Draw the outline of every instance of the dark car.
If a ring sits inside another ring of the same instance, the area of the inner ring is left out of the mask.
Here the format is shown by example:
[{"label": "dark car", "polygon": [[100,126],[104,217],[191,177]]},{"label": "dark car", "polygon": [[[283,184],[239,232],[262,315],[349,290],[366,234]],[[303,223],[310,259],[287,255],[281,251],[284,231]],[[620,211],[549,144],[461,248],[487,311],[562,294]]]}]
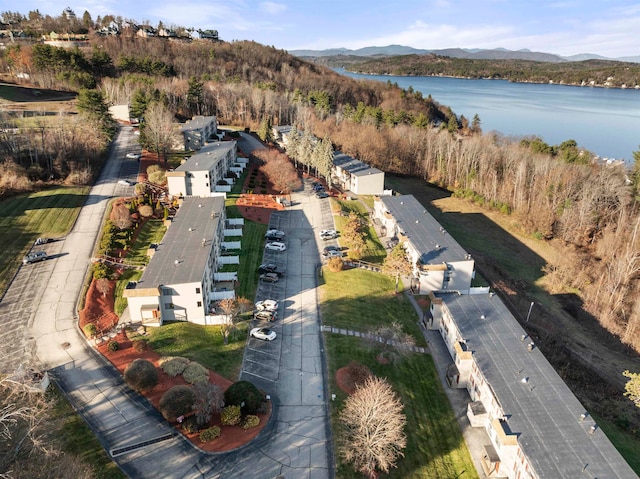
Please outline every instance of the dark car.
[{"label": "dark car", "polygon": [[277,269],[277,265],[275,264],[270,263],[266,264],[262,264],[258,266],[258,271],[260,274],[271,272],[275,272]]},{"label": "dark car", "polygon": [[268,282],[275,283],[279,281],[279,275],[275,273],[266,273],[259,276],[262,281]]},{"label": "dark car", "polygon": [[330,195],[324,191],[319,191],[321,192],[316,193],[316,197],[321,199],[329,197]]},{"label": "dark car", "polygon": [[254,319],[273,322],[277,319],[277,312],[275,311],[261,310],[254,312]]}]

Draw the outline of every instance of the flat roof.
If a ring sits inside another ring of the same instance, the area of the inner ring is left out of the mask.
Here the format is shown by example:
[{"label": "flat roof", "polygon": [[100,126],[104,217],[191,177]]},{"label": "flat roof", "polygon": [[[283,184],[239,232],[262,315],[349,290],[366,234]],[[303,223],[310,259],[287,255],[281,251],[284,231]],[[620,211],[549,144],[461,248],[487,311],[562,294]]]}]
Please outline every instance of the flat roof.
[{"label": "flat roof", "polygon": [[186,197],[183,201],[166,233],[137,284],[137,288],[152,288],[163,285],[201,282],[221,216],[224,206],[224,196],[215,197]]},{"label": "flat roof", "polygon": [[181,126],[181,131],[183,132],[202,129],[213,121],[215,121],[216,116],[194,116],[191,120],[187,121],[184,125]]},{"label": "flat roof", "polygon": [[383,173],[382,171],[352,157],[335,150],[334,155],[333,164],[355,176],[360,176]]},{"label": "flat roof", "polygon": [[412,195],[401,195],[399,196],[382,196],[381,200],[386,210],[392,215],[400,230],[404,232],[410,242],[420,255],[420,259],[423,264],[440,264],[472,259],[468,254],[457,242]]},{"label": "flat roof", "polygon": [[210,171],[214,165],[230,151],[235,147],[236,141],[218,141],[204,145],[199,151],[178,167],[173,171]]},{"label": "flat roof", "polygon": [[589,429],[596,423],[589,415],[581,421],[581,414],[586,413],[585,409],[537,347],[529,350],[527,346],[532,341],[498,296],[489,294],[467,295],[436,293],[437,297],[442,299],[456,324],[469,349],[473,351],[473,358],[492,389],[504,413],[509,430],[516,435],[518,443],[540,479],[574,478],[583,477],[586,472],[589,478],[617,478],[634,479],[638,478],[599,427],[591,434]]}]

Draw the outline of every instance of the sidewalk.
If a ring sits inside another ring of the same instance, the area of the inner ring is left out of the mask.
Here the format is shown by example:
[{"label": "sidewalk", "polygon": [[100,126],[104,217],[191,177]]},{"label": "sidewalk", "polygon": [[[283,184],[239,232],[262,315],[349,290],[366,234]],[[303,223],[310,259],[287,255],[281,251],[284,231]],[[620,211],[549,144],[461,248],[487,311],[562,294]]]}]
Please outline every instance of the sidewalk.
[{"label": "sidewalk", "polygon": [[[473,461],[479,477],[483,479],[487,477],[482,469],[481,460],[483,453],[483,446],[491,444],[489,437],[484,429],[471,427],[466,415],[467,411],[467,404],[471,401],[467,389],[450,388],[446,380],[446,369],[453,361],[438,330],[427,330],[420,319],[418,323],[427,343],[428,350],[431,354],[443,387],[448,397]],[[405,290],[405,294],[414,307],[418,315],[422,319],[424,313],[413,296]]]}]

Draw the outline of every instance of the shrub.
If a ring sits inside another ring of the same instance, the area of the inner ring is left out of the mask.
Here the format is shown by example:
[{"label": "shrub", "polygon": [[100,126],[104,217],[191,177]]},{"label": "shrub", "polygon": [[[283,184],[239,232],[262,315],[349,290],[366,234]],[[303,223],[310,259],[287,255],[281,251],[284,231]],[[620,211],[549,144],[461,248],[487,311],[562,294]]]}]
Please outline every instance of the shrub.
[{"label": "shrub", "polygon": [[112,274],[111,268],[107,265],[102,263],[94,264],[93,271],[93,278],[97,280],[103,278],[110,279]]},{"label": "shrub", "polygon": [[224,394],[225,404],[240,406],[244,401],[244,405],[242,408],[244,414],[254,414],[260,406],[263,400],[263,395],[255,385],[247,381],[238,381],[228,387]]},{"label": "shrub", "polygon": [[240,406],[231,405],[223,408],[221,412],[221,424],[224,426],[233,426],[239,424],[241,419],[241,410]]},{"label": "shrub", "polygon": [[208,442],[213,440],[217,438],[221,435],[221,428],[218,426],[214,426],[200,432],[200,440],[203,442]]},{"label": "shrub", "polygon": [[164,393],[159,402],[160,411],[165,419],[169,421],[175,421],[177,417],[182,416],[192,411],[192,409],[196,399],[195,392],[191,386],[181,385],[173,387]]},{"label": "shrub", "polygon": [[93,323],[87,323],[83,328],[83,330],[86,336],[92,338],[90,337],[94,337],[97,333],[97,328],[95,324]]},{"label": "shrub", "polygon": [[224,405],[224,395],[222,390],[218,385],[207,382],[199,382],[195,384],[196,400],[193,408],[194,410],[194,416],[198,425],[203,426],[209,422],[213,413],[219,413]]},{"label": "shrub", "polygon": [[249,429],[255,427],[257,427],[260,423],[260,419],[258,416],[254,415],[247,415],[244,422],[243,421],[242,428],[245,429]]},{"label": "shrub", "polygon": [[190,384],[194,384],[202,382],[208,382],[209,378],[209,371],[203,366],[196,362],[190,362],[185,368],[182,374],[184,379]]},{"label": "shrub", "polygon": [[133,389],[137,391],[142,391],[152,389],[158,382],[158,373],[156,367],[150,361],[138,358],[130,363],[125,370],[124,375],[125,382]]},{"label": "shrub", "polygon": [[153,208],[149,205],[143,205],[139,206],[138,211],[141,216],[145,218],[150,218],[153,214]]},{"label": "shrub", "polygon": [[119,348],[119,344],[117,341],[113,340],[112,340],[108,342],[107,347],[108,350],[114,352],[118,350]]},{"label": "shrub", "polygon": [[356,361],[352,361],[347,365],[347,369],[349,374],[349,379],[351,382],[354,389],[359,386],[365,383],[367,379],[373,375],[372,371],[365,365],[360,363]]},{"label": "shrub", "polygon": [[192,416],[186,419],[185,419],[181,425],[182,430],[186,432],[187,433],[194,433],[198,431],[199,427],[195,417],[193,416]]},{"label": "shrub", "polygon": [[182,357],[164,357],[159,360],[160,366],[165,373],[172,377],[182,374],[185,369],[190,362],[190,360],[186,358]]},{"label": "shrub", "polygon": [[344,268],[344,264],[342,259],[338,257],[332,257],[334,258],[329,258],[328,262],[327,260],[327,265],[330,271],[334,272],[338,272],[343,270]]},{"label": "shrub", "polygon": [[133,341],[132,346],[134,350],[135,351],[139,353],[143,352],[147,350],[147,344],[146,340],[138,339]]}]

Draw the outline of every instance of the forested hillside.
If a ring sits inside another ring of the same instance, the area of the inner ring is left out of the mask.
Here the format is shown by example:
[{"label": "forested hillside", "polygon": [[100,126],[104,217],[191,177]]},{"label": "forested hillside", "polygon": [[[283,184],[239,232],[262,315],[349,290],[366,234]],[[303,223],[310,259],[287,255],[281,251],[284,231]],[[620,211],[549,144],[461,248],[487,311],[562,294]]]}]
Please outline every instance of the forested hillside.
[{"label": "forested hillside", "polygon": [[[553,244],[559,254],[544,267],[542,280],[535,284],[523,284],[521,277],[504,277],[503,285],[525,295],[539,287],[560,298],[569,292],[581,298],[580,308],[564,308],[579,322],[590,315],[626,345],[629,357],[640,351],[640,250],[638,200],[640,153],[636,154],[636,169],[627,172],[622,166],[601,166],[570,139],[559,145],[548,145],[536,138],[514,139],[482,134],[481,118],[467,119],[413,90],[403,90],[389,83],[361,82],[338,75],[328,68],[303,61],[277,49],[252,42],[170,41],[166,39],[124,36],[92,37],[88,48],[67,50],[40,44],[11,46],[0,54],[0,69],[14,73],[27,72],[32,85],[80,91],[82,111],[96,119],[104,119],[105,105],[130,103],[133,115],[143,117],[152,104],[164,106],[179,121],[196,114],[217,115],[220,123],[255,128],[262,123],[296,125],[299,130],[331,141],[335,148],[388,172],[416,176],[447,189],[464,198],[513,218],[521,233]],[[72,149],[77,132],[60,151],[48,129],[31,126],[17,131],[4,127],[0,142],[2,168],[23,171],[26,183],[32,180],[29,170],[65,179],[87,154]],[[621,370],[604,377],[620,391]],[[310,163],[311,151],[295,153]],[[569,341],[560,347],[572,349]],[[2,120],[11,127],[11,118]],[[549,337],[550,344],[560,338]],[[445,64],[450,60],[433,59]]]},{"label": "forested hillside", "polygon": [[410,55],[394,56],[372,59],[352,56],[346,57],[338,56],[317,58],[313,61],[333,67],[344,67],[353,72],[382,75],[415,76],[443,76],[480,79],[501,79],[517,82],[550,83],[580,86],[590,86],[628,88],[640,87],[640,64],[607,60],[588,60],[576,62],[564,62],[560,63],[509,59],[494,60],[458,58],[430,54],[426,55]]}]

